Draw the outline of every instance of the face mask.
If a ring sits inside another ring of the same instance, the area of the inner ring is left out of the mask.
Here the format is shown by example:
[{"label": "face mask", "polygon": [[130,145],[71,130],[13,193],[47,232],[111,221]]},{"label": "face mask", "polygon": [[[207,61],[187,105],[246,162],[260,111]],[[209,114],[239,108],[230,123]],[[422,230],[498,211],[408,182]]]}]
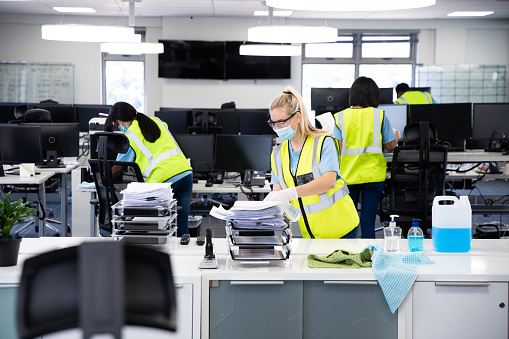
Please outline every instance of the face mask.
[{"label": "face mask", "polygon": [[129,127],[130,126],[126,126],[120,125],[118,127],[120,131],[122,131],[124,133],[126,132]]},{"label": "face mask", "polygon": [[295,136],[296,134],[296,130],[292,130],[291,124],[283,128],[276,130],[277,135],[283,140],[289,140]]}]

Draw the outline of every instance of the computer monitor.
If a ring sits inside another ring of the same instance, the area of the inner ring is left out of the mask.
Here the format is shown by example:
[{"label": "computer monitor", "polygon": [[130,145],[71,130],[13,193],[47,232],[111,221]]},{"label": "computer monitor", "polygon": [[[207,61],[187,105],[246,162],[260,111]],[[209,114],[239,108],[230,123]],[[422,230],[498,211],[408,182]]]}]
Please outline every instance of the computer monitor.
[{"label": "computer monitor", "polygon": [[195,174],[195,177],[200,177],[202,172],[204,177],[208,177],[208,173],[212,171],[214,167],[214,135],[198,134],[176,134],[174,137],[185,156],[190,159],[192,168]]},{"label": "computer monitor", "polygon": [[[101,117],[100,112],[108,116],[111,105],[90,105],[78,104],[73,106],[77,107],[76,108],[77,120],[80,125],[80,132],[89,132],[89,123],[90,119],[97,117]],[[106,116],[101,116],[104,117]]]},{"label": "computer monitor", "polygon": [[44,104],[38,103],[40,104],[30,104],[34,108],[41,108],[49,111],[51,115],[51,119],[53,123],[73,123],[77,122],[77,118],[76,109],[72,104],[48,104],[42,103]]},{"label": "computer monitor", "polygon": [[23,123],[22,126],[39,126],[41,131],[41,139],[43,154],[43,161],[42,166],[53,167],[57,167],[59,164],[59,159],[63,157],[79,157],[79,137],[80,127],[79,123]]},{"label": "computer monitor", "polygon": [[407,109],[408,105],[390,104],[382,104],[377,107],[384,111],[391,124],[392,127],[400,131],[400,139],[398,140],[403,140],[403,133],[404,129],[407,124]]},{"label": "computer monitor", "polygon": [[190,124],[191,120],[191,109],[183,108],[171,108],[161,107],[160,110],[155,112],[155,116],[168,125],[168,128],[172,134],[186,134],[188,133],[187,129]]},{"label": "computer monitor", "polygon": [[509,103],[473,103],[473,127],[472,138],[475,140],[490,140],[493,134],[493,139],[499,140],[504,136],[509,139]]},{"label": "computer monitor", "polygon": [[311,109],[317,112],[331,112],[333,113],[338,112],[349,107],[349,96],[350,88],[311,88]]},{"label": "computer monitor", "polygon": [[394,99],[394,89],[392,88],[380,88],[381,95],[380,100],[380,104],[393,104],[395,100]]},{"label": "computer monitor", "polygon": [[229,172],[242,172],[248,169],[270,171],[271,156],[273,141],[273,136],[267,135],[223,135],[216,135],[215,160],[215,170]]},{"label": "computer monitor", "polygon": [[408,113],[407,124],[417,123],[421,121],[427,121],[436,125],[439,139],[443,141],[447,141],[452,144],[456,144],[461,141],[465,142],[471,139],[472,135],[472,103],[456,103],[452,104],[432,104],[408,105]]},{"label": "computer monitor", "polygon": [[43,155],[41,135],[41,129],[37,126],[28,126],[12,124],[0,124],[0,162],[7,164],[32,163],[41,164],[43,160]]},{"label": "computer monitor", "polygon": [[236,109],[239,111],[240,119],[240,134],[245,135],[275,135],[273,129],[269,126],[267,122],[270,117],[269,113],[269,109]]},{"label": "computer monitor", "polygon": [[222,126],[222,134],[240,134],[240,117],[239,110],[231,108],[226,109],[213,109],[208,111],[215,114],[217,118],[217,125]]}]

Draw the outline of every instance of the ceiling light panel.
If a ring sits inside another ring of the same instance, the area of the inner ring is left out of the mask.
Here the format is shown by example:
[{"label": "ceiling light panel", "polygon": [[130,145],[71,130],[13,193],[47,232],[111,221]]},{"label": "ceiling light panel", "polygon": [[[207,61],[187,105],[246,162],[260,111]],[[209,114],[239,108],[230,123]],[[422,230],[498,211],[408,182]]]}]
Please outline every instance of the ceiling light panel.
[{"label": "ceiling light panel", "polygon": [[58,12],[65,13],[96,13],[96,11],[94,8],[88,7],[53,7],[54,10]]}]

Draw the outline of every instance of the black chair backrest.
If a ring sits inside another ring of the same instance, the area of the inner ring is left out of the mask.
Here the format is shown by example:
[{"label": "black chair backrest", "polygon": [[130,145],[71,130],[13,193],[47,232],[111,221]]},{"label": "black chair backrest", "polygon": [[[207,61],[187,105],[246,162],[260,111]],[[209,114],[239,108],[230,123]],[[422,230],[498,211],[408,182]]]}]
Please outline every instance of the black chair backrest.
[{"label": "black chair backrest", "polygon": [[143,182],[144,178],[137,163],[133,162],[124,162],[107,159],[108,151],[116,153],[126,153],[129,148],[129,141],[125,134],[109,132],[99,132],[95,134],[98,140],[98,159],[88,159],[96,188],[97,196],[99,203],[99,211],[98,220],[100,233],[104,236],[110,236],[113,229],[111,220],[113,219],[111,207],[120,200],[116,191],[116,184],[128,182],[122,178],[113,178],[112,169],[114,165],[119,165],[124,166],[124,170],[130,167],[134,172],[134,177],[129,177],[129,182],[134,181]]},{"label": "black chair backrest", "polygon": [[[420,144],[422,138],[421,127],[422,122],[410,124],[405,126],[403,133],[403,139],[406,144]],[[429,125],[429,136],[430,144],[435,144],[439,141],[437,129],[436,125],[432,123],[428,123]]]},{"label": "black chair backrest", "polygon": [[26,111],[24,115],[24,121],[27,122],[33,122],[50,123],[52,122],[51,115],[49,111],[44,109],[38,108],[34,108]]},{"label": "black chair backrest", "polygon": [[24,263],[18,292],[17,307],[18,334],[21,339],[30,338],[67,329],[82,327],[85,338],[102,333],[110,333],[119,339],[123,324],[158,328],[171,331],[176,331],[176,301],[169,254],[152,249],[112,241],[104,242],[86,242],[81,245],[52,251],[27,259]]}]

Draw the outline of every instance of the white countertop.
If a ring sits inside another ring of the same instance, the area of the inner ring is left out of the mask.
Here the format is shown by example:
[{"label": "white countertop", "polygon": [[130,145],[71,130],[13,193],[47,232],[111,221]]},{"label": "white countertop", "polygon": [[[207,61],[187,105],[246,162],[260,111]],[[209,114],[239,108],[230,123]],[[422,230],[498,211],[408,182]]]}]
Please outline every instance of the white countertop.
[{"label": "white countertop", "polygon": [[[227,252],[227,243],[225,238],[213,238],[214,249],[219,265],[218,269],[201,270],[197,268],[203,258],[205,251],[205,246],[197,246],[193,237],[189,245],[180,245],[179,239],[172,237],[167,245],[156,245],[155,247],[170,254],[174,276],[180,278],[230,280],[365,280],[375,280],[372,268],[349,269],[337,268],[320,269],[307,267],[306,257],[310,254],[326,255],[338,249],[360,252],[367,246],[374,243],[383,244],[383,239],[292,239],[290,260],[270,264],[252,263],[245,263],[232,260]],[[425,239],[424,244],[424,251],[436,264],[422,265],[416,281],[509,281],[509,240],[473,240],[471,250],[467,253],[440,253],[432,250],[432,240]],[[12,284],[18,282],[24,260],[36,254],[51,250],[77,245],[84,241],[111,241],[111,238],[83,238],[69,237],[46,238],[25,238],[21,243],[18,265],[11,267],[0,267],[0,284]],[[407,253],[406,240],[401,240],[401,253]]]}]

